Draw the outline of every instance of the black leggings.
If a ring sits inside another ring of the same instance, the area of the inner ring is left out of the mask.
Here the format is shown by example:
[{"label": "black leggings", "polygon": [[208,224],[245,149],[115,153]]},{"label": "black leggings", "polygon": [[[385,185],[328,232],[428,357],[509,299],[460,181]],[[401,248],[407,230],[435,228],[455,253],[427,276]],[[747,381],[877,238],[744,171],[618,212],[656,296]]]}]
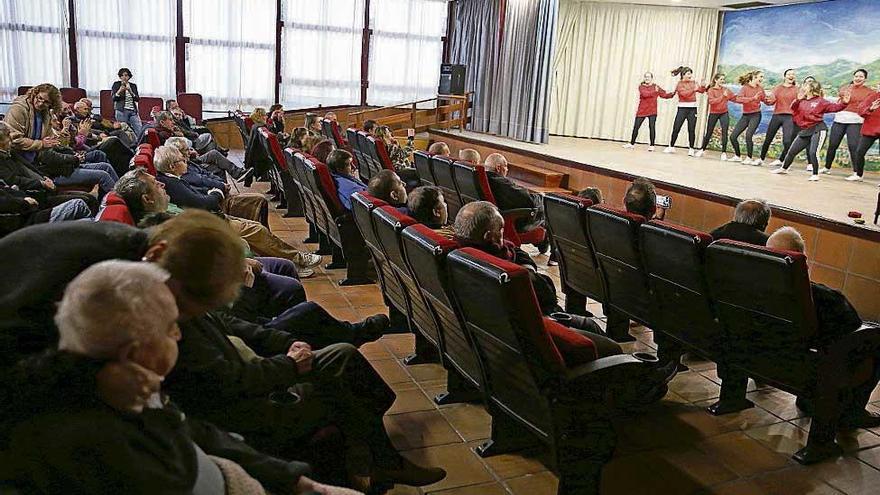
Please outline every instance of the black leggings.
[{"label": "black leggings", "polygon": [[694,107],[678,107],[677,113],[675,117],[674,124],[669,146],[673,147],[677,139],[682,126],[685,120],[687,120],[688,126],[688,132],[689,148],[695,148],[696,113],[697,109]]},{"label": "black leggings", "polygon": [[748,158],[752,158],[754,145],[753,137],[758,126],[761,120],[761,112],[752,112],[754,113],[743,114],[730,135],[734,152],[736,156],[741,156],[739,142],[738,140],[743,131],[746,131],[746,145]]},{"label": "black leggings", "polygon": [[[830,138],[825,160],[825,168],[830,169],[836,156],[836,153],[845,134],[847,139],[847,143],[851,158],[855,156],[860,142],[862,124],[847,124],[835,122],[832,126],[830,132]],[[855,168],[854,162],[852,167]]]},{"label": "black leggings", "polygon": [[706,150],[714,130],[717,123],[720,122],[721,126],[721,134],[722,152],[726,153],[727,149],[728,139],[729,117],[729,113],[725,113],[721,114],[710,114],[708,121],[707,128],[702,147],[702,150]]},{"label": "black leggings", "polygon": [[879,136],[866,136],[862,135],[860,139],[856,154],[852,158],[854,173],[861,177],[863,176],[864,172],[865,158],[867,153],[877,140]]},{"label": "black leggings", "polygon": [[780,159],[784,159],[798,131],[794,123],[792,115],[788,114],[774,114],[769,122],[760,156],[761,160],[766,159],[770,147],[780,127],[782,128],[783,142],[783,149],[781,154],[779,155]]},{"label": "black leggings", "polygon": [[632,133],[630,144],[634,145],[636,141],[639,130],[643,123],[645,119],[648,119],[649,126],[650,140],[650,145],[653,146],[655,145],[656,132],[656,115],[651,115],[646,117],[636,117]]},{"label": "black leggings", "polygon": [[819,164],[817,154],[821,133],[815,126],[812,128],[800,131],[794,140],[785,157],[783,168],[788,169],[797,155],[806,148],[807,150],[807,157],[809,162],[812,166],[814,175],[818,174]]}]

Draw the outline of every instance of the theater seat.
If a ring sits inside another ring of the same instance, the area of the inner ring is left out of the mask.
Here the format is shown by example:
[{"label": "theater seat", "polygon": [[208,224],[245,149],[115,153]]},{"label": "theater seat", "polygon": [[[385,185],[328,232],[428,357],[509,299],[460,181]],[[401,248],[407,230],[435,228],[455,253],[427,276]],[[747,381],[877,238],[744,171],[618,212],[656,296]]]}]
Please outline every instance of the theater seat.
[{"label": "theater seat", "polygon": [[151,145],[155,149],[162,145],[158,133],[155,128],[149,127],[145,129],[144,134],[142,138],[142,143],[146,143]]},{"label": "theater seat", "polygon": [[73,104],[79,100],[87,97],[86,91],[82,88],[78,88],[62,87],[60,90],[62,100],[64,103]]},{"label": "theater seat", "polygon": [[164,110],[164,100],[159,97],[149,97],[141,96],[138,102],[138,112],[140,117],[143,122],[149,122],[153,120],[151,114],[153,107],[157,107]]},{"label": "theater seat", "polygon": [[121,223],[132,226],[135,225],[134,219],[125,201],[112,190],[104,197],[104,204],[96,217],[96,221],[115,222]]},{"label": "theater seat", "polygon": [[335,144],[338,149],[348,149],[349,145],[342,136],[338,123],[327,119],[322,119],[322,133]]},{"label": "theater seat", "polygon": [[301,199],[301,194],[297,190],[290,171],[288,167],[287,161],[275,134],[270,131],[264,126],[258,127],[261,140],[267,151],[267,155],[271,162],[271,174],[274,179],[275,185],[282,193],[284,202],[283,207],[287,209],[285,217],[303,217],[303,207]]},{"label": "theater seat", "polygon": [[453,161],[451,158],[443,156],[432,156],[431,163],[435,185],[441,189],[447,206],[449,218],[454,219],[464,203],[459,194],[453,175],[452,165]]},{"label": "theater seat", "polygon": [[432,168],[432,154],[417,149],[413,154],[414,160],[414,166],[418,173],[421,186],[434,186],[436,183]]},{"label": "theater seat", "polygon": [[203,117],[203,99],[201,94],[195,93],[181,93],[177,95],[177,103],[184,112],[195,120],[197,125],[201,125]]},{"label": "theater seat", "polygon": [[154,176],[157,176],[157,171],[154,166],[151,156],[144,153],[140,153],[134,157],[133,161],[134,167],[141,167],[147,170],[147,172]]},{"label": "theater seat", "polygon": [[358,162],[359,170],[365,170],[367,179],[364,181],[366,182],[381,169],[379,165],[375,161],[371,153],[369,152],[370,148],[369,136],[366,132],[360,131],[356,134],[356,141],[361,151],[365,163]]},{"label": "theater seat", "polygon": [[99,95],[100,114],[102,118],[110,120],[115,120],[115,114],[114,103],[112,97],[112,91],[108,89],[100,90]]}]

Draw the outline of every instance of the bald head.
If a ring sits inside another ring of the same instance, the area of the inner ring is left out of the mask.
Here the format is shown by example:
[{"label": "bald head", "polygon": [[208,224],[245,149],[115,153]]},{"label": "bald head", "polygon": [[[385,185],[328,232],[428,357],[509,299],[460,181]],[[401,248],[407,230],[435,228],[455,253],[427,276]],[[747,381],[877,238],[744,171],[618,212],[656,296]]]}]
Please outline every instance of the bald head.
[{"label": "bald head", "polygon": [[763,231],[766,227],[769,221],[771,215],[771,211],[766,201],[759,199],[749,199],[741,202],[737,205],[734,214],[734,222],[752,226]]},{"label": "bald head", "polygon": [[783,226],[775,231],[769,238],[767,242],[767,247],[783,250],[805,253],[805,243],[801,234],[795,228],[788,226]]},{"label": "bald head", "polygon": [[493,244],[500,245],[503,234],[504,219],[494,204],[484,201],[479,201],[466,204],[459,210],[454,223],[454,229],[456,237],[480,244]]},{"label": "bald head", "polygon": [[477,165],[481,164],[481,156],[477,151],[473,149],[468,148],[460,150],[459,155],[459,160],[467,161]]},{"label": "bald head", "polygon": [[428,152],[433,155],[447,156],[450,154],[450,150],[447,144],[443,142],[435,142],[429,147]]}]

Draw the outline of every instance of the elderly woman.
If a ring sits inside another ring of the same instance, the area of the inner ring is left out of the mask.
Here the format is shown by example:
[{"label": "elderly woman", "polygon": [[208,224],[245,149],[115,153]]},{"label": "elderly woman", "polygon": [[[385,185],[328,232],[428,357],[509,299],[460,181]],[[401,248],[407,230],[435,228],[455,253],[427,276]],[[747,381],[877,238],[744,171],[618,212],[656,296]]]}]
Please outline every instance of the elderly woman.
[{"label": "elderly woman", "polygon": [[[86,269],[68,285],[55,319],[60,335],[59,352],[21,366],[53,378],[28,391],[27,407],[39,409],[12,429],[10,448],[17,460],[16,482],[36,491],[52,492],[62,485],[68,493],[123,493],[264,494],[268,488],[279,493],[345,493],[306,479],[307,464],[283,461],[260,453],[234,437],[206,423],[188,418],[161,393],[160,380],[175,367],[181,333],[177,324],[178,310],[173,293],[168,287],[169,274],[154,264],[116,260],[101,262]],[[99,373],[97,367],[105,363],[105,368]]]}]

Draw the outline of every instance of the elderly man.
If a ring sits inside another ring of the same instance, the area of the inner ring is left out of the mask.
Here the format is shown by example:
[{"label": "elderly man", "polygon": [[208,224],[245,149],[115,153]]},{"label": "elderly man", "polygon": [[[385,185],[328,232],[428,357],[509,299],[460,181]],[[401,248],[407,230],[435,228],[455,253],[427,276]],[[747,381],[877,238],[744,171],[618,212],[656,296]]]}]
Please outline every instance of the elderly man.
[{"label": "elderly man", "polygon": [[191,149],[186,139],[181,137],[172,137],[165,141],[166,145],[175,147],[192,163],[198,165],[203,170],[216,176],[221,180],[225,182],[225,174],[229,173],[234,179],[240,179],[245,172],[244,168],[239,166],[225,156],[217,150],[210,150],[199,155],[196,151]]},{"label": "elderly man", "polygon": [[422,186],[415,189],[408,195],[407,206],[410,216],[442,236],[452,239],[455,234],[454,230],[448,224],[448,209],[442,194],[442,190],[435,186]]},{"label": "elderly man", "polygon": [[466,148],[459,151],[459,159],[470,163],[474,165],[480,165],[482,160],[480,154],[475,150],[470,148]]},{"label": "elderly man", "polygon": [[354,171],[352,165],[352,156],[348,151],[338,149],[331,152],[327,157],[326,164],[330,170],[337,192],[338,199],[346,210],[351,210],[351,195],[357,192],[361,192],[366,190],[368,186],[359,179],[353,175]]},{"label": "elderly man", "polygon": [[[10,452],[15,460],[13,471],[16,482],[34,490],[50,492],[63,485],[68,493],[189,493],[196,494],[235,493],[234,485],[247,487],[247,493],[262,494],[268,489],[292,493],[333,492],[338,489],[317,484],[305,476],[309,465],[284,461],[259,453],[236,438],[208,424],[186,417],[161,392],[158,379],[172,372],[178,357],[177,343],[182,337],[176,321],[178,313],[173,295],[166,284],[169,274],[155,265],[118,260],[101,262],[88,268],[68,285],[55,318],[60,336],[59,353],[21,364],[18,377],[27,372],[63,378],[66,384],[43,381],[23,399],[16,393],[5,406],[37,408],[11,430]],[[146,400],[141,399],[140,383],[115,382],[109,375],[84,376],[78,385],[76,373],[89,374],[101,361],[132,369],[149,382]],[[91,390],[76,388],[91,383],[95,383]],[[62,369],[66,361],[75,363]]]},{"label": "elderly man", "polygon": [[123,124],[106,120],[97,115],[92,114],[91,100],[84,99],[76,102],[73,107],[73,117],[71,121],[75,144],[74,149],[78,151],[102,151],[119,175],[124,174],[132,157],[133,131],[123,129]]},{"label": "elderly man", "polygon": [[518,231],[527,231],[544,224],[543,202],[540,196],[532,193],[507,178],[509,169],[507,159],[499,153],[493,153],[488,156],[483,164],[486,170],[491,190],[498,208],[503,211],[524,208],[536,210],[536,216],[529,218],[522,218],[517,220],[515,226]]},{"label": "elderly man", "polygon": [[407,193],[405,184],[395,172],[390,170],[384,169],[371,178],[367,189],[367,193],[376,198],[384,201],[390,205],[397,207],[403,213],[408,214],[407,203]]},{"label": "elderly man", "polygon": [[718,227],[710,233],[715,240],[728,239],[756,245],[765,245],[769,237],[765,232],[771,216],[771,210],[766,201],[759,199],[750,199],[739,202],[735,208],[733,221]]},{"label": "elderly man", "polygon": [[337,117],[337,115],[333,112],[327,112],[324,117],[324,119],[333,122],[338,122]]},{"label": "elderly man", "polygon": [[[816,311],[818,330],[815,344],[820,347],[828,345],[841,337],[858,330],[863,324],[862,319],[847,298],[840,292],[824,285],[811,281],[812,298]],[[853,388],[845,399],[841,423],[841,428],[872,428],[880,426],[880,415],[866,410],[866,405],[880,380],[880,363],[876,357],[871,357],[863,363],[855,379]],[[791,227],[785,226],[776,230],[767,240],[767,247],[805,254],[805,246],[803,238],[799,232]],[[798,406],[809,410],[811,406],[799,397]],[[851,363],[856,366],[861,363]]]},{"label": "elderly man", "polygon": [[431,155],[448,156],[450,155],[450,150],[447,144],[443,142],[436,142],[429,145],[428,151]]}]

